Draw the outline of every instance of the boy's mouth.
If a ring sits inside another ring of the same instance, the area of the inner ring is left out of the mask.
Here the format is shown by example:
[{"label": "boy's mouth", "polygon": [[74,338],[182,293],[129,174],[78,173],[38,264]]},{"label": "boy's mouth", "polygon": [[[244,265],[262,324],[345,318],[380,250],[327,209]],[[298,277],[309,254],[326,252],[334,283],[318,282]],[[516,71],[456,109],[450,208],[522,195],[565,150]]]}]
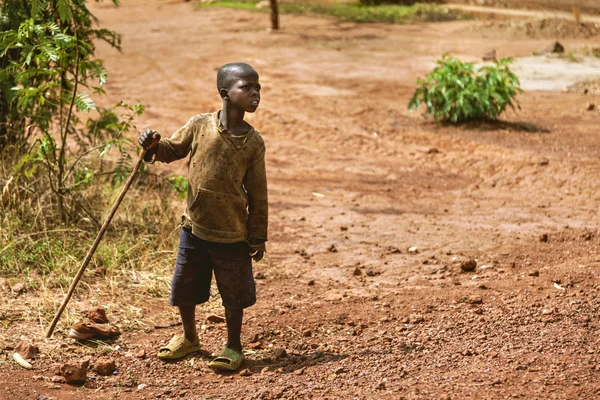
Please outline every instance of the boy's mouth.
[{"label": "boy's mouth", "polygon": [[250,102],[252,103],[250,104],[258,106],[260,102],[260,100],[254,100]]}]

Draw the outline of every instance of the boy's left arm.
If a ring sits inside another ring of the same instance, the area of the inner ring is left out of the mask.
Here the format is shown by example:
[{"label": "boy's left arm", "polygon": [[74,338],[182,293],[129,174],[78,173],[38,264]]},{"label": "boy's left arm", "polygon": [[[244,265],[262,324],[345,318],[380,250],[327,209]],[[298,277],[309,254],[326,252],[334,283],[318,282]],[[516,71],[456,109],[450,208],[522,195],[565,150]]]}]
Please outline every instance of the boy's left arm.
[{"label": "boy's left arm", "polygon": [[265,242],[267,241],[268,225],[268,202],[267,183],[265,161],[265,152],[263,148],[261,153],[250,165],[246,173],[244,181],[244,185],[248,194],[249,209],[248,224],[248,243],[253,251],[266,252]]}]

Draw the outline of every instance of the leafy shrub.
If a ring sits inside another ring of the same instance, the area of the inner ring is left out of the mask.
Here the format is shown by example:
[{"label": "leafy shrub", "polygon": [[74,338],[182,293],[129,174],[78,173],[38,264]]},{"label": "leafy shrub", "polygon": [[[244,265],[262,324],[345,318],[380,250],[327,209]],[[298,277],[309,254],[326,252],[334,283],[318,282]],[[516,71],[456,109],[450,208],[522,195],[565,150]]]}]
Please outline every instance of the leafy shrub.
[{"label": "leafy shrub", "polygon": [[508,58],[495,62],[495,65],[478,68],[472,63],[465,63],[446,54],[442,59],[436,62],[438,66],[424,79],[417,79],[418,86],[409,105],[410,110],[418,110],[422,102],[426,107],[425,116],[432,115],[436,121],[459,123],[474,120],[496,120],[509,105],[513,110],[518,103],[514,98],[522,92],[518,77],[509,69],[509,65],[513,60]]}]

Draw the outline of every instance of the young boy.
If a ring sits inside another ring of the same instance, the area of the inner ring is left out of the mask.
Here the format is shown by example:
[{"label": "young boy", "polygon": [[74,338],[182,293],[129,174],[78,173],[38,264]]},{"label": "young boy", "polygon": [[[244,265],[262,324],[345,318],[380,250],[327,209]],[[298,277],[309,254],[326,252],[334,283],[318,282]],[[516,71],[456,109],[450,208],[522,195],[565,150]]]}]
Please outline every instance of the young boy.
[{"label": "young boy", "polygon": [[195,306],[208,301],[213,270],[225,310],[228,338],[226,347],[209,365],[214,369],[232,371],[238,370],[244,360],[240,337],[244,309],[256,303],[256,293],[251,260],[258,261],[262,259],[267,239],[268,209],[265,164],[265,147],[262,137],[244,120],[245,112],[254,113],[259,105],[261,88],[258,74],[250,65],[243,63],[230,63],[220,68],[217,75],[217,88],[223,101],[222,110],[211,114],[199,114],[193,117],[169,139],[162,139],[154,130],[146,130],[140,134],[138,142],[147,152],[145,160],[149,162],[160,161],[168,163],[189,156],[189,185],[186,210],[183,215],[178,254],[171,289],[170,304],[179,308],[183,329],[183,336],[175,335],[168,345],[159,349],[158,358],[174,360],[201,349],[195,323]]}]

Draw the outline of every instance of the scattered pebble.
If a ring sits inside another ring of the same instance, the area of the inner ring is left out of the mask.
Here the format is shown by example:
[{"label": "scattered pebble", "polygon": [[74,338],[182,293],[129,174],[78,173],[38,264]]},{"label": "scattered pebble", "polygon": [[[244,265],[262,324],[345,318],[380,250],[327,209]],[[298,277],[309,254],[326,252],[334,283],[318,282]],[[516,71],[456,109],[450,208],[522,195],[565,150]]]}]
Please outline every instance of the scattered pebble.
[{"label": "scattered pebble", "polygon": [[258,280],[262,280],[266,279],[266,275],[261,271],[257,271],[254,277],[254,278]]},{"label": "scattered pebble", "polygon": [[216,323],[223,323],[227,320],[224,317],[212,314],[205,319],[209,322]]},{"label": "scattered pebble", "polygon": [[39,351],[38,347],[24,341],[20,341],[14,349],[15,352],[19,354],[22,358],[26,360],[30,360],[34,359],[36,355]]},{"label": "scattered pebble", "polygon": [[307,285],[310,286],[314,286],[315,284],[315,280],[311,280],[309,281],[308,281]]},{"label": "scattered pebble", "polygon": [[139,391],[143,390],[148,387],[148,385],[143,383],[141,385],[140,383],[137,387],[138,392]]},{"label": "scattered pebble", "polygon": [[65,378],[66,383],[85,382],[87,375],[87,369],[89,364],[88,360],[80,362],[74,362],[62,364],[59,367],[59,374]]},{"label": "scattered pebble", "polygon": [[93,371],[101,375],[107,376],[112,375],[117,368],[116,364],[114,359],[110,358],[100,358],[95,362],[93,367]]},{"label": "scattered pebble", "polygon": [[409,248],[408,247],[408,252],[412,254],[417,254],[419,251],[418,247],[414,246],[413,246]]},{"label": "scattered pebble", "polygon": [[280,347],[273,349],[273,353],[276,359],[278,359],[283,358],[287,356],[287,353],[285,349]]},{"label": "scattered pebble", "polygon": [[338,252],[338,250],[335,245],[336,244],[332,244],[328,249],[329,252],[336,253]]},{"label": "scattered pebble", "polygon": [[477,262],[473,259],[469,259],[469,260],[461,262],[460,267],[462,271],[469,272],[475,271],[475,270],[477,266]]},{"label": "scattered pebble", "polygon": [[13,293],[18,295],[19,294],[23,293],[25,290],[25,285],[22,283],[18,283],[13,286],[12,287],[11,289]]},{"label": "scattered pebble", "polygon": [[252,372],[248,369],[244,369],[239,372],[239,375],[244,377],[251,376],[252,374]]},{"label": "scattered pebble", "polygon": [[483,300],[482,296],[476,295],[472,295],[468,297],[467,302],[470,304],[482,304],[483,302]]},{"label": "scattered pebble", "polygon": [[353,275],[356,276],[361,276],[362,274],[362,272],[360,268],[356,267],[353,272]]}]

